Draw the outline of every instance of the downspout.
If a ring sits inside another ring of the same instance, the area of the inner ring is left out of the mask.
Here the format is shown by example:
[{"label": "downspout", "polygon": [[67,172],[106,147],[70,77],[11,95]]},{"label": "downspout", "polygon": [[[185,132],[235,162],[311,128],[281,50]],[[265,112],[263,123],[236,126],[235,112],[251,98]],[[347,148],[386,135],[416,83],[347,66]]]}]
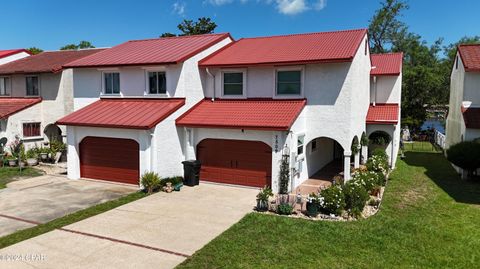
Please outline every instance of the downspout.
[{"label": "downspout", "polygon": [[373,77],[374,89],[374,97],[373,106],[377,105],[376,104],[377,98],[377,77],[375,76]]},{"label": "downspout", "polygon": [[214,75],[210,72],[209,68],[207,66],[206,70],[207,74],[209,74],[213,79],[213,93],[211,101],[213,101],[211,102],[215,101],[215,95],[216,89],[215,85],[216,83],[215,79],[216,80]]}]

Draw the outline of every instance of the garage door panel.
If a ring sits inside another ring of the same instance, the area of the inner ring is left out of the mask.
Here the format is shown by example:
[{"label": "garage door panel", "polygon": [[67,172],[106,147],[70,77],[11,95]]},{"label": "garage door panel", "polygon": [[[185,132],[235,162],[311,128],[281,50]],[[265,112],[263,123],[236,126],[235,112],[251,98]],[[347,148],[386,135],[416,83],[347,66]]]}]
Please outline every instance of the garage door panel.
[{"label": "garage door panel", "polygon": [[202,162],[202,168],[200,174],[200,179],[222,183],[262,187],[266,185],[271,185],[271,148],[262,142],[254,141],[230,140],[214,139],[205,139],[197,147],[197,158]]},{"label": "garage door panel", "polygon": [[85,137],[80,144],[80,169],[81,177],[133,184],[139,184],[139,146],[136,141],[128,139],[109,138],[101,137]]}]

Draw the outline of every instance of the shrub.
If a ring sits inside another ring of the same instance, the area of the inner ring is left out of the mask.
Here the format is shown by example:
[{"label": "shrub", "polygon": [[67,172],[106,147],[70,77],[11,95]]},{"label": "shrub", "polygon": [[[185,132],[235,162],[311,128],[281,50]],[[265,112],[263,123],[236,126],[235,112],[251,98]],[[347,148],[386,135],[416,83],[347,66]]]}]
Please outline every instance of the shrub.
[{"label": "shrub", "polygon": [[389,167],[388,161],[388,157],[385,153],[383,154],[375,154],[373,155],[368,159],[366,164],[367,170],[376,172],[380,172],[384,174],[388,173]]},{"label": "shrub", "polygon": [[457,144],[451,146],[447,151],[447,158],[450,162],[459,167],[468,171],[468,175],[471,176],[475,173],[473,172],[479,168],[480,168],[480,144],[476,142],[468,141],[464,142],[461,142]]},{"label": "shrub", "polygon": [[293,206],[291,204],[287,203],[282,203],[277,206],[277,213],[280,215],[291,215],[293,212]]},{"label": "shrub", "polygon": [[331,214],[340,215],[345,207],[345,200],[343,191],[340,184],[336,184],[326,189],[321,191],[319,195],[319,206],[322,212],[327,214]]},{"label": "shrub", "polygon": [[377,148],[373,150],[372,155],[373,156],[379,156],[386,159],[388,162],[388,156],[385,150],[386,149],[379,148]]},{"label": "shrub", "polygon": [[287,194],[288,192],[288,188],[290,177],[290,170],[289,159],[290,155],[286,154],[284,154],[283,156],[282,154],[282,159],[280,165],[279,181],[280,185],[279,192],[281,194]]},{"label": "shrub", "polygon": [[152,192],[160,187],[160,178],[157,173],[153,172],[147,172],[143,174],[141,179],[141,183],[144,189],[145,190],[146,190],[148,194],[151,194]]},{"label": "shrub", "polygon": [[385,178],[386,178],[384,174],[380,172],[370,171],[357,171],[352,175],[352,180],[359,181],[362,185],[367,191],[367,192],[371,192],[378,187],[386,185],[385,184]]},{"label": "shrub", "polygon": [[343,190],[345,198],[345,209],[349,211],[350,214],[357,217],[361,215],[366,203],[369,198],[369,194],[363,185],[361,181],[357,180],[349,180],[345,185]]},{"label": "shrub", "polygon": [[259,200],[264,201],[268,201],[269,197],[272,197],[273,195],[273,193],[270,187],[266,186],[260,190],[256,197]]}]

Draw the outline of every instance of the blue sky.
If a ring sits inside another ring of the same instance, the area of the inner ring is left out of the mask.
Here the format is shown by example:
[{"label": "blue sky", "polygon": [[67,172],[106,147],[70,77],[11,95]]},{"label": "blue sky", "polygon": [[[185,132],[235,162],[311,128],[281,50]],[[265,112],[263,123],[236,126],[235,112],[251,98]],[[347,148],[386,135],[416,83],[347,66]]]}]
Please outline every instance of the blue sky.
[{"label": "blue sky", "polygon": [[[18,0],[14,1],[2,1],[0,49],[19,48],[34,46],[47,50],[54,50],[68,43],[76,43],[82,40],[88,40],[98,47],[112,46],[131,39],[155,38],[164,32],[177,32],[176,25],[184,19],[195,19],[202,16],[210,17],[219,25],[216,32],[230,32],[234,38],[323,31],[362,28],[366,28],[373,13],[379,6],[379,0],[138,0],[134,1],[116,0],[84,0],[80,1],[56,0]],[[440,37],[444,38],[446,43],[454,42],[463,36],[480,35],[480,0],[439,1],[429,0],[409,0],[410,9],[405,12],[403,19],[409,26],[411,30],[419,34],[430,43]]]}]

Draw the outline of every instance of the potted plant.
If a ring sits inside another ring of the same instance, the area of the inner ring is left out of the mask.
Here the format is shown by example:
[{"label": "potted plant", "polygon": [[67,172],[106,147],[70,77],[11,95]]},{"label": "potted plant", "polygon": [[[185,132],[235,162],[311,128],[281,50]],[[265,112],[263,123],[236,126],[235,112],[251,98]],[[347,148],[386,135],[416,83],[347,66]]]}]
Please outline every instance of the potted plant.
[{"label": "potted plant", "polygon": [[269,198],[273,196],[273,193],[270,187],[266,186],[260,190],[256,197],[257,197],[257,203],[256,210],[259,211],[263,212],[268,210],[269,208],[268,201],[269,203]]},{"label": "potted plant", "polygon": [[8,165],[11,167],[15,167],[17,164],[17,158],[12,155],[8,155],[10,156],[7,156],[6,160],[8,161]]},{"label": "potted plant", "polygon": [[45,147],[41,147],[43,148],[40,148],[40,157],[42,162],[46,162],[48,160],[48,156],[50,151],[50,149]]},{"label": "potted plant", "polygon": [[29,166],[34,166],[38,164],[38,158],[37,149],[35,148],[30,148],[26,153],[26,161]]},{"label": "potted plant", "polygon": [[307,215],[311,217],[315,217],[318,215],[319,211],[319,198],[317,194],[313,193],[312,193],[308,195],[306,205]]}]

